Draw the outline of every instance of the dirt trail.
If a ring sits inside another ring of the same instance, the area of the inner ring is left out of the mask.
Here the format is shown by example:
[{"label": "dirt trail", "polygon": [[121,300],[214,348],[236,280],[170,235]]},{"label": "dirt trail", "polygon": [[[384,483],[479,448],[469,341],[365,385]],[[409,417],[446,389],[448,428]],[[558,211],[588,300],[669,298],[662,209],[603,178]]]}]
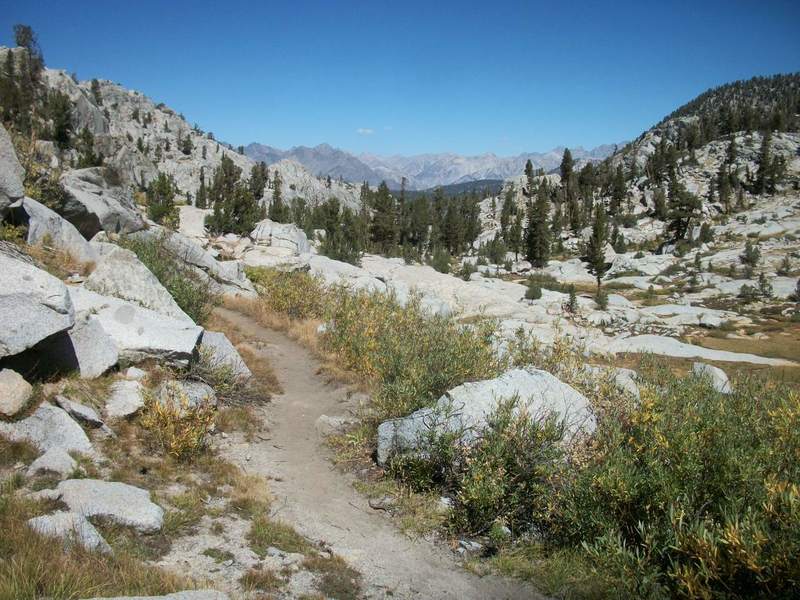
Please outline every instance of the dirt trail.
[{"label": "dirt trail", "polygon": [[276,517],[288,522],[309,539],[324,542],[363,574],[365,593],[370,598],[490,599],[543,598],[523,583],[492,576],[479,578],[460,567],[449,551],[422,540],[410,540],[396,529],[387,516],[370,508],[366,499],[353,489],[350,476],[337,471],[330,462],[330,452],[315,429],[315,422],[320,415],[347,415],[348,403],[345,389],[325,382],[317,374],[319,363],[307,350],[283,334],[263,327],[245,315],[225,309],[218,309],[220,315],[260,343],[257,348],[271,363],[285,392],[263,408],[265,420],[270,423],[269,440],[236,444],[226,450],[229,458],[247,472],[260,474],[271,479]]}]

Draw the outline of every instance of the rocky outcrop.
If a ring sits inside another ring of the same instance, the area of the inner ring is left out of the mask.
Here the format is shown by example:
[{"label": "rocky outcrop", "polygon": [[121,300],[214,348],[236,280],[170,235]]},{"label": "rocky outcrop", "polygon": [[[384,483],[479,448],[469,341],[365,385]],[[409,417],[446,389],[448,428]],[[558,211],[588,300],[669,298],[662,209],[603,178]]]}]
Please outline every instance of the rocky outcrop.
[{"label": "rocky outcrop", "polygon": [[42,536],[60,539],[64,541],[64,546],[68,548],[71,544],[76,543],[89,550],[108,554],[112,553],[112,549],[96,529],[82,514],[68,511],[58,511],[52,514],[33,518],[27,521],[28,526],[34,531]]},{"label": "rocky outcrop", "polygon": [[20,258],[11,256],[0,248],[0,358],[20,353],[36,344],[47,337],[70,328],[74,323],[74,312],[71,300],[66,287],[60,280]]},{"label": "rocky outcrop", "polygon": [[96,517],[109,520],[117,524],[133,528],[142,533],[152,533],[160,530],[163,524],[164,510],[152,502],[148,491],[123,483],[89,479],[71,479],[60,482],[52,496],[68,506],[70,510],[88,517]]},{"label": "rocky outcrop", "polygon": [[32,394],[32,387],[24,378],[14,371],[9,369],[2,369],[0,372],[0,416],[13,418],[25,408]]},{"label": "rocky outcrop", "polygon": [[516,398],[520,399],[516,410],[524,409],[533,419],[554,416],[563,423],[565,430],[565,440],[570,441],[579,435],[591,433],[596,425],[589,400],[579,392],[547,372],[535,369],[513,369],[494,379],[462,384],[448,392],[439,399],[434,407],[421,409],[406,417],[382,422],[378,429],[378,442],[377,457],[379,464],[385,464],[393,455],[407,453],[424,452],[427,436],[453,433],[459,435],[461,443],[470,444],[476,440],[501,401]]},{"label": "rocky outcrop", "polygon": [[242,263],[238,261],[217,261],[214,257],[195,241],[179,233],[170,231],[157,225],[131,236],[138,239],[146,239],[163,243],[173,256],[182,262],[202,280],[206,281],[214,292],[251,297],[255,297],[255,291],[250,281],[246,277]]},{"label": "rocky outcrop", "polygon": [[101,294],[129,301],[156,312],[172,318],[192,322],[191,318],[181,309],[167,290],[133,252],[116,246],[104,255],[83,285],[85,288]]},{"label": "rocky outcrop", "polygon": [[304,232],[294,224],[274,222],[268,219],[258,222],[249,236],[255,243],[285,250],[288,255],[297,255],[310,252],[310,244]]},{"label": "rocky outcrop", "polygon": [[0,219],[4,216],[11,204],[24,196],[24,188],[22,182],[25,175],[24,169],[19,162],[12,142],[8,133],[4,127],[0,123]]},{"label": "rocky outcrop", "polygon": [[52,335],[28,350],[12,358],[9,362],[26,374],[44,378],[76,372],[84,379],[99,377],[118,363],[119,355],[115,343],[105,331],[95,315],[84,313],[76,316],[74,325],[71,329]]},{"label": "rocky outcrop", "polygon": [[89,455],[94,454],[94,450],[90,441],[81,427],[63,410],[44,401],[32,415],[20,421],[8,423],[0,421],[0,434],[13,441],[20,441],[27,442],[44,452],[57,447],[67,452],[77,452]]},{"label": "rocky outcrop", "polygon": [[208,331],[204,331],[199,349],[200,353],[206,355],[209,362],[212,367],[223,367],[229,369],[235,378],[244,380],[252,378],[252,373],[245,363],[236,349],[233,345],[223,333]]},{"label": "rocky outcrop", "polygon": [[85,263],[95,263],[98,258],[98,253],[72,224],[57,213],[36,201],[29,198],[24,198],[12,205],[10,209],[13,221],[18,224],[23,224],[27,226],[26,242],[30,244],[39,244],[46,243],[68,254],[78,261]]},{"label": "rocky outcrop", "polygon": [[120,359],[136,362],[149,358],[184,364],[193,357],[202,329],[190,321],[174,319],[126,301],[101,295],[81,287],[69,287],[69,293],[78,314],[92,312],[116,346]]},{"label": "rocky outcrop", "polygon": [[110,185],[106,180],[104,166],[70,171],[61,176],[60,181],[68,196],[61,210],[62,215],[76,227],[88,240],[101,231],[110,233],[127,234],[144,229],[146,225],[126,191],[120,187]]}]

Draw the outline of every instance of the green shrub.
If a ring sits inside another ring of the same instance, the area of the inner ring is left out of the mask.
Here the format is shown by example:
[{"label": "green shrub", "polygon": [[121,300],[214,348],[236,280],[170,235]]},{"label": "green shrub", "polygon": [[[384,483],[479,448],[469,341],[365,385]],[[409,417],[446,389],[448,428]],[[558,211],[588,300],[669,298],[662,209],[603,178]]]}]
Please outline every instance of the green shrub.
[{"label": "green shrub", "polygon": [[465,281],[469,281],[472,274],[478,271],[477,265],[469,262],[464,262],[459,272],[459,276]]},{"label": "green shrub", "polygon": [[541,288],[539,284],[533,281],[529,282],[529,283],[525,293],[525,298],[529,300],[536,300],[542,298],[542,292]]},{"label": "green shrub", "polygon": [[430,261],[430,265],[438,272],[446,274],[450,272],[451,264],[451,257],[445,248],[436,248]]},{"label": "green shrub", "polygon": [[260,296],[268,309],[288,316],[295,319],[322,318],[324,314],[328,294],[321,278],[302,272],[289,273],[267,268],[249,268],[245,269],[247,275],[257,288]]},{"label": "green shrub", "polygon": [[800,408],[798,392],[759,381],[737,381],[734,394],[721,395],[699,378],[675,378],[664,365],[645,369],[641,405],[625,419],[602,419],[595,437],[596,450],[586,463],[564,471],[555,497],[548,532],[552,544],[573,547],[583,546],[597,568],[617,581],[633,597],[796,597],[800,578]]},{"label": "green shrub", "polygon": [[453,318],[431,315],[422,310],[419,297],[412,297],[403,308],[391,295],[373,294],[362,291],[354,293],[338,288],[329,297],[325,320],[332,324],[323,336],[324,346],[339,356],[343,366],[377,383],[374,408],[377,420],[404,416],[417,409],[431,404],[447,390],[466,381],[491,378],[501,371],[501,362],[495,355],[493,344],[496,334],[496,322],[482,321],[471,327],[462,327]]},{"label": "green shrub", "polygon": [[168,245],[166,235],[157,238],[125,237],[120,239],[120,245],[134,252],[142,263],[148,268],[168,291],[182,310],[198,324],[204,324],[219,300],[218,296],[210,287],[208,282],[202,279],[183,262]]}]

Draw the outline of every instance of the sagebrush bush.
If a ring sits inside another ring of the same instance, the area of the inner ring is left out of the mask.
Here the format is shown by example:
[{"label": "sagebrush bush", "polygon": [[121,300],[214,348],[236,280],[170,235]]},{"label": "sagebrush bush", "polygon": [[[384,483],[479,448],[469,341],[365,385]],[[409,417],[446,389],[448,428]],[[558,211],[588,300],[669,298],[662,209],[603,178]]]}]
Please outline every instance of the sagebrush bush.
[{"label": "sagebrush bush", "polygon": [[178,257],[169,246],[164,235],[156,238],[126,237],[120,239],[120,245],[134,252],[142,263],[149,269],[173,297],[180,308],[199,325],[205,323],[214,307],[219,301],[219,295],[214,292],[209,283],[201,278]]}]

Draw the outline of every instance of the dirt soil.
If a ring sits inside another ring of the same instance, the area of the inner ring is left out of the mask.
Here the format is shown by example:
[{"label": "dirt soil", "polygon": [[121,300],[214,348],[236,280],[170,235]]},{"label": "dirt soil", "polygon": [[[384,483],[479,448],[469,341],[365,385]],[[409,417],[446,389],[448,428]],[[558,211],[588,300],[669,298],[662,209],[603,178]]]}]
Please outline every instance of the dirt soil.
[{"label": "dirt soil", "polygon": [[371,509],[366,498],[354,490],[352,476],[335,468],[331,461],[331,453],[314,425],[320,415],[349,416],[352,403],[344,387],[327,383],[318,373],[320,364],[307,350],[283,334],[263,327],[246,315],[219,307],[218,313],[253,339],[253,349],[270,361],[284,391],[260,410],[270,432],[251,442],[236,438],[223,451],[224,456],[248,473],[255,473],[267,478],[274,496],[273,516],[290,524],[299,532],[313,541],[325,544],[362,574],[364,591],[367,598],[494,599],[529,599],[544,598],[524,582],[493,576],[480,577],[465,570],[450,550],[422,539],[412,540],[401,533],[384,512]]}]

